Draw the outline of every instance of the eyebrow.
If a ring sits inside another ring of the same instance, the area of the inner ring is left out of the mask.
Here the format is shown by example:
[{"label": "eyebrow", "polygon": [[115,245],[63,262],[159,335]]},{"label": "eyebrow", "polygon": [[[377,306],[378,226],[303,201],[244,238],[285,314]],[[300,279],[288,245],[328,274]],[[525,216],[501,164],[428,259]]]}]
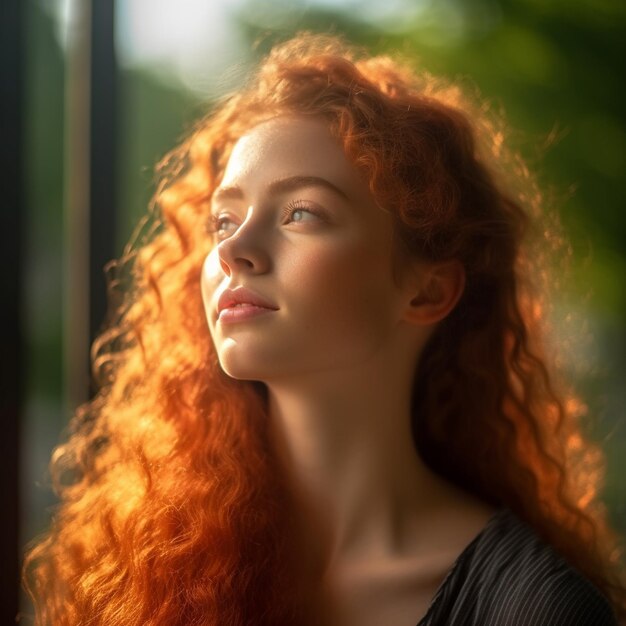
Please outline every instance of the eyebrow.
[{"label": "eyebrow", "polygon": [[[304,187],[321,187],[330,190],[344,199],[349,200],[348,195],[340,188],[325,178],[314,176],[292,176],[271,182],[268,186],[268,195],[275,195],[295,190]],[[217,187],[213,195],[213,200],[242,199],[244,196],[242,189],[236,185],[232,186]]]}]

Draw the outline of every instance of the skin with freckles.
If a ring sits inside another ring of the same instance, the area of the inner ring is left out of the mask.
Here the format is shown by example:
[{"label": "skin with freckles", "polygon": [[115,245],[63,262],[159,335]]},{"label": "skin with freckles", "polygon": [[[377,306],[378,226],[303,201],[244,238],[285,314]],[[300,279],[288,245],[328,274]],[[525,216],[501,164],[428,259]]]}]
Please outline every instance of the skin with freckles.
[{"label": "skin with freckles", "polygon": [[[322,122],[277,119],[258,126],[237,143],[211,208],[221,242],[205,264],[204,296],[209,324],[223,369],[232,377],[270,381],[341,371],[374,357],[388,342],[398,338],[398,319],[403,295],[391,278],[392,222],[390,215],[381,210]],[[216,300],[225,287],[249,287],[279,308],[277,312],[235,325],[223,326],[216,320]],[[219,262],[226,277],[213,293],[206,287]],[[295,180],[293,185],[270,191],[272,183]],[[296,181],[304,177],[321,179]]]},{"label": "skin with freckles", "polygon": [[[301,532],[309,549],[308,568],[324,579],[327,624],[416,624],[457,555],[483,527],[493,510],[433,474],[421,461],[414,449],[410,430],[410,400],[415,367],[423,347],[438,322],[454,307],[463,290],[463,274],[458,265],[428,266],[415,260],[394,273],[393,217],[378,206],[367,185],[322,120],[279,116],[252,128],[236,144],[220,185],[213,196],[211,224],[217,244],[204,263],[201,288],[210,331],[222,369],[233,378],[262,381],[268,388],[272,441],[299,504]],[[273,308],[235,321],[218,313],[218,302],[225,289],[249,288]]]}]

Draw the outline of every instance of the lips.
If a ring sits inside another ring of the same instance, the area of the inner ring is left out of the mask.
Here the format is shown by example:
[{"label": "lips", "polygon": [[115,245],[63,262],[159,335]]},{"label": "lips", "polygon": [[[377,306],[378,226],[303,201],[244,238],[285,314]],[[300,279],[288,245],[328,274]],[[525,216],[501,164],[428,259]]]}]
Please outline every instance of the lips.
[{"label": "lips", "polygon": [[278,310],[278,307],[273,304],[263,297],[256,293],[244,287],[239,287],[233,290],[229,289],[224,290],[218,298],[217,307],[218,317],[225,309],[234,309],[240,307],[252,307],[269,310]]}]

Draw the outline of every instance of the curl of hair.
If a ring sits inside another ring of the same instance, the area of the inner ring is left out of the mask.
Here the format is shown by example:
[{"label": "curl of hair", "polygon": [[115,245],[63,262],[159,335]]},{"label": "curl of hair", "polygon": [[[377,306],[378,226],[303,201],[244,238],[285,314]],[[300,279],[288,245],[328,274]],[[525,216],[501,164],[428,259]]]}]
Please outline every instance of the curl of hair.
[{"label": "curl of hair", "polygon": [[68,441],[54,452],[50,467],[61,501],[47,535],[32,544],[25,558],[24,581],[35,603],[37,624],[96,626],[306,624],[311,618],[315,577],[298,569],[299,538],[295,536],[292,504],[268,445],[265,391],[259,384],[232,380],[221,372],[206,324],[199,287],[200,266],[213,243],[203,229],[212,196],[236,139],[258,122],[282,114],[324,117],[354,164],[363,173],[380,205],[396,216],[399,251],[428,260],[460,259],[468,276],[461,303],[430,339],[416,373],[412,423],[416,448],[432,469],[490,503],[508,506],[610,598],[619,616],[626,612],[619,567],[619,543],[599,499],[604,457],[581,429],[582,404],[553,380],[544,337],[547,305],[529,279],[546,276],[545,252],[558,243],[558,233],[541,222],[542,198],[523,162],[504,148],[504,128],[452,86],[384,57],[366,58],[332,37],[303,34],[273,49],[247,87],[225,99],[161,165],[163,176],[140,245],[128,248],[116,268],[123,295],[112,307],[110,322],[93,347],[93,364],[101,389],[72,419]]}]

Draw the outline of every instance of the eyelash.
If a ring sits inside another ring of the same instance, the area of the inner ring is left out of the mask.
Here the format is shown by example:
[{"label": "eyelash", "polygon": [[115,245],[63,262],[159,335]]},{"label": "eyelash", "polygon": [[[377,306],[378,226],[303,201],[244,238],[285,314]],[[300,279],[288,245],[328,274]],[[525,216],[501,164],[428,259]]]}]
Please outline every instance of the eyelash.
[{"label": "eyelash", "polygon": [[[292,217],[296,211],[305,211],[320,218],[323,217],[321,213],[303,200],[292,200],[281,210],[281,223],[285,223],[288,218]],[[233,221],[228,215],[222,214],[209,214],[206,224],[206,232],[213,235],[218,234],[222,220]]]},{"label": "eyelash", "polygon": [[217,234],[219,230],[221,221],[224,219],[230,219],[225,215],[218,215],[211,213],[208,217],[206,222],[205,227],[207,233],[213,235]]},{"label": "eyelash", "polygon": [[285,219],[292,216],[297,211],[305,211],[319,218],[323,218],[321,214],[317,209],[312,207],[303,200],[295,200],[290,202],[286,205],[282,211],[282,216],[283,224]]}]

